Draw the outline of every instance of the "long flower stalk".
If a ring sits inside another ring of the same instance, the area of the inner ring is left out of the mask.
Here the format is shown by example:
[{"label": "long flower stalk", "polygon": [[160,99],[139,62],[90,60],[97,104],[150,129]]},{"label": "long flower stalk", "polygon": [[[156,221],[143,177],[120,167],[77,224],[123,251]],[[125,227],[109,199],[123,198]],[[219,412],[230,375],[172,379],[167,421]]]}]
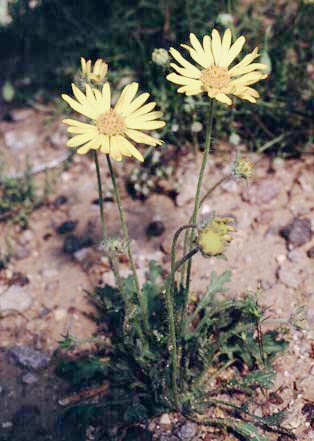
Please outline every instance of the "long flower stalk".
[{"label": "long flower stalk", "polygon": [[149,325],[147,312],[147,308],[144,301],[141,290],[137,273],[133,256],[131,248],[127,225],[126,224],[124,211],[122,206],[121,201],[120,195],[116,180],[115,175],[109,155],[106,155],[109,170],[113,186],[115,198],[118,207],[121,225],[127,247],[128,256],[131,270],[133,274],[137,296],[138,301],[141,309],[145,331],[149,333]]},{"label": "long flower stalk", "polygon": [[[98,157],[96,149],[93,153],[94,153],[94,160],[96,169],[97,181],[99,199],[100,215],[101,227],[102,235],[102,239],[105,243],[108,239],[107,231],[104,217],[103,196],[102,186],[101,179]],[[123,286],[121,278],[119,273],[119,269],[116,260],[109,256],[108,259],[114,275],[116,285],[120,292],[123,297],[124,295]]]},{"label": "long flower stalk", "polygon": [[[215,113],[215,103],[214,99],[210,99],[210,105],[209,116],[206,133],[205,148],[204,152],[198,180],[194,202],[194,205],[192,217],[192,224],[196,224],[197,220],[200,203],[200,199],[203,179],[206,167],[211,145],[212,132],[213,124]],[[187,265],[186,284],[185,282],[186,294],[186,299],[184,307],[186,307],[187,302],[188,298],[187,298],[189,290],[192,265],[192,260],[189,260]],[[195,232],[196,231],[192,230],[189,236],[188,243],[188,251],[191,251],[193,243],[195,236]],[[188,230],[186,234],[189,234]]]}]

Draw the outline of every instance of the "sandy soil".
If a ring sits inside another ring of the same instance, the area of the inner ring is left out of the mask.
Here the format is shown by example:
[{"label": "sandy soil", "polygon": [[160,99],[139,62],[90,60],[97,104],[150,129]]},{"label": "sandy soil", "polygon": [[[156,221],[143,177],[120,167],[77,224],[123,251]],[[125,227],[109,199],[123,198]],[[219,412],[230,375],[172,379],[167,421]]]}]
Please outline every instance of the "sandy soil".
[{"label": "sandy soil", "polygon": [[[227,252],[228,262],[196,256],[193,268],[193,289],[197,292],[202,291],[208,283],[211,271],[233,270],[233,279],[228,296],[241,296],[248,290],[255,290],[259,282],[264,290],[261,299],[262,305],[271,306],[271,316],[289,320],[298,306],[307,305],[304,331],[292,331],[292,342],[287,353],[278,359],[276,387],[280,392],[283,402],[279,407],[288,409],[287,425],[293,429],[301,441],[314,440],[314,433],[301,411],[305,403],[314,401],[314,264],[312,248],[314,244],[314,156],[307,155],[297,160],[282,161],[252,156],[252,160],[256,161],[255,174],[249,185],[231,180],[224,183],[202,207],[201,214],[204,218],[214,209],[218,215],[234,215],[237,227],[235,238]],[[45,375],[45,388],[40,374],[33,386],[20,387],[22,377],[29,371],[19,368],[9,354],[12,347],[27,345],[41,352],[52,354],[62,336],[68,332],[81,339],[88,339],[96,329],[88,314],[93,311],[85,293],[98,284],[113,283],[107,260],[94,244],[69,255],[63,251],[65,238],[71,234],[86,238],[95,244],[100,241],[100,232],[94,164],[89,158],[75,155],[67,170],[54,171],[55,181],[48,205],[34,211],[29,220],[29,227],[22,232],[9,221],[0,223],[1,251],[5,249],[6,238],[10,238],[14,255],[7,268],[0,271],[0,346],[2,350],[0,370],[0,395],[5,396],[0,403],[0,432],[6,430],[16,423],[16,416],[20,407],[34,404],[34,392],[25,398],[25,387],[37,391],[41,403],[46,402],[49,389],[49,369]],[[191,153],[181,158],[175,177],[181,184],[181,190],[175,202],[166,196],[154,194],[144,202],[131,200],[121,187],[136,262],[142,281],[149,261],[154,259],[169,267],[169,249],[174,231],[190,217],[196,180],[201,154],[195,159]],[[13,121],[0,121],[0,154],[6,164],[6,174],[11,175],[24,168],[27,157],[35,168],[63,156],[66,135],[62,126],[57,122],[49,123],[46,115],[27,109],[20,109],[12,113]],[[228,174],[232,152],[230,146],[218,145],[216,153],[211,157],[204,185],[209,187],[224,174]],[[104,204],[111,236],[119,235],[118,213],[109,197]],[[289,243],[280,233],[281,229],[297,219],[301,226]],[[149,225],[156,221],[162,222],[165,230],[160,236],[148,238],[146,232]],[[57,229],[64,221],[78,221],[72,233],[58,234]],[[130,171],[130,166],[117,164],[115,169],[121,177]],[[56,408],[62,386],[57,391],[48,408]],[[104,186],[110,190],[109,177],[103,160]],[[126,263],[122,263],[122,274],[128,273]],[[201,439],[199,432],[192,439]]]}]

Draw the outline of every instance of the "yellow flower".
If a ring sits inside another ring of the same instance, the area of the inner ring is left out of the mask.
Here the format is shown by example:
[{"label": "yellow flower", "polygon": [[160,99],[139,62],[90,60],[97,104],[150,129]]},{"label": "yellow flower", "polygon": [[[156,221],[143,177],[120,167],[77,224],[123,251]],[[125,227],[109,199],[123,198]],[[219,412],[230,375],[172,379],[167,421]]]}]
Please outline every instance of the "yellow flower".
[{"label": "yellow flower", "polygon": [[76,100],[65,94],[61,96],[70,106],[74,110],[90,119],[91,123],[84,123],[78,120],[66,119],[62,122],[69,125],[68,132],[75,135],[66,144],[71,147],[79,147],[77,151],[80,154],[86,154],[90,149],[100,150],[120,162],[123,156],[134,157],[142,162],[144,159],[142,155],[129,140],[152,146],[161,145],[162,141],[142,132],[144,130],[154,130],[165,126],[165,122],[158,120],[163,114],[159,111],[152,111],[156,105],[155,101],[144,105],[149,97],[149,93],[142,93],[135,99],[140,84],[133,82],[125,87],[114,107],[111,107],[111,94],[109,82],[104,84],[102,90],[93,89],[87,84],[85,94],[72,83],[72,90]]},{"label": "yellow flower", "polygon": [[199,230],[198,244],[202,253],[206,256],[215,256],[219,255],[223,253],[227,245],[234,239],[230,236],[230,232],[234,232],[235,228],[229,225],[229,224],[235,220],[231,218],[225,218],[213,217],[209,224],[203,228]]},{"label": "yellow flower", "polygon": [[237,157],[234,161],[232,165],[232,173],[234,177],[238,178],[242,178],[246,179],[250,178],[253,174],[254,167],[253,163],[246,158],[241,158]]},{"label": "yellow flower", "polygon": [[195,65],[186,60],[176,49],[171,48],[170,53],[179,64],[172,63],[170,64],[177,73],[170,73],[167,77],[168,80],[179,85],[178,93],[184,93],[189,96],[207,93],[210,98],[214,98],[223,103],[230,105],[232,104],[229,94],[237,96],[242,99],[255,103],[259,95],[257,91],[249,86],[268,76],[260,71],[268,68],[263,63],[251,63],[259,56],[257,48],[252,52],[244,57],[240,62],[231,68],[230,65],[240,53],[245,42],[245,38],[241,35],[231,46],[232,35],[231,30],[227,29],[224,34],[222,40],[218,31],[215,28],[212,32],[212,38],[208,35],[204,36],[202,44],[193,33],[190,34],[191,47],[184,44],[180,45],[185,48],[198,66]]},{"label": "yellow flower", "polygon": [[81,63],[82,75],[91,81],[98,83],[103,81],[106,75],[108,70],[108,66],[105,62],[105,61],[101,59],[97,59],[92,70],[92,67],[91,60],[86,61],[82,56],[81,58]]}]

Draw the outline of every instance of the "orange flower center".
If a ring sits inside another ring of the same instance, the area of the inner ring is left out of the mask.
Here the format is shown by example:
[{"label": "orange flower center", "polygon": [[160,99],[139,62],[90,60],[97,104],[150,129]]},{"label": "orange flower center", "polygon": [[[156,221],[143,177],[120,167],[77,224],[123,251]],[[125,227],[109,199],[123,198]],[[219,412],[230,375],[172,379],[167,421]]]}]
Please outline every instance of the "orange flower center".
[{"label": "orange flower center", "polygon": [[200,80],[205,88],[206,89],[220,89],[226,87],[230,82],[230,76],[227,69],[222,67],[216,66],[211,66],[201,72]]},{"label": "orange flower center", "polygon": [[111,109],[107,112],[100,115],[96,121],[96,125],[100,133],[110,136],[123,134],[126,128],[125,122],[123,117]]}]

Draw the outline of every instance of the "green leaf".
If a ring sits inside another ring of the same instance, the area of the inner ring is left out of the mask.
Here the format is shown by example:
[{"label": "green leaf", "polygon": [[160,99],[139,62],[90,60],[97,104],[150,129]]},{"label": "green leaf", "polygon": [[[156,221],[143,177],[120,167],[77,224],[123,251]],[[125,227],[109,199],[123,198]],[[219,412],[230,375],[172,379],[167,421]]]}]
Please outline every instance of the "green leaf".
[{"label": "green leaf", "polygon": [[6,81],[3,86],[2,90],[2,94],[3,98],[6,102],[11,102],[13,99],[15,95],[15,90],[11,82],[10,81]]},{"label": "green leaf", "polygon": [[238,421],[233,424],[230,428],[237,433],[245,438],[246,440],[251,441],[269,441],[269,438],[265,436],[261,433],[257,427],[250,423],[242,421]]}]

